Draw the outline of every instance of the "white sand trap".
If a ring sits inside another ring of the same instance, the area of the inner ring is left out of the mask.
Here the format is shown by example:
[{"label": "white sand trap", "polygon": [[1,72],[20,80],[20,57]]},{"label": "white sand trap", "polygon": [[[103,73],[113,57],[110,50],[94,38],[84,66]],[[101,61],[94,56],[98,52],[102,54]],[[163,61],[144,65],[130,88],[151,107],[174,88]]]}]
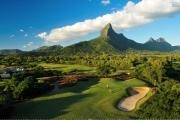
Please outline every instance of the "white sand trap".
[{"label": "white sand trap", "polygon": [[129,92],[131,96],[128,97],[124,99],[119,102],[118,107],[120,110],[127,111],[131,111],[135,109],[136,105],[137,102],[141,99],[146,96],[146,95],[150,90],[150,88],[148,87],[135,87],[128,90],[128,92]]}]

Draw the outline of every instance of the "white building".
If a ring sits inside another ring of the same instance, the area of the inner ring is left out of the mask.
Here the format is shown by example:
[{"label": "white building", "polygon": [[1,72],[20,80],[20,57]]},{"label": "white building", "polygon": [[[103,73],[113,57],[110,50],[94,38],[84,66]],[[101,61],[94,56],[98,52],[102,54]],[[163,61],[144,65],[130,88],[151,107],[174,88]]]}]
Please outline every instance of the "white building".
[{"label": "white building", "polygon": [[5,79],[6,78],[10,78],[11,76],[9,73],[5,72],[1,74],[0,73],[0,77]]}]

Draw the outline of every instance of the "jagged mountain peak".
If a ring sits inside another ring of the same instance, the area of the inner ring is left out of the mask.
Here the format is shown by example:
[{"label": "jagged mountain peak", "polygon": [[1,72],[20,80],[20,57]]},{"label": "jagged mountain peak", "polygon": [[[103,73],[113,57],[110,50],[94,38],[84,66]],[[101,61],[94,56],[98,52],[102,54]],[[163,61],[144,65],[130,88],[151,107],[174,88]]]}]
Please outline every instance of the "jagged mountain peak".
[{"label": "jagged mountain peak", "polygon": [[168,43],[165,39],[161,37],[155,40],[155,39],[151,37],[146,43]]},{"label": "jagged mountain peak", "polygon": [[150,37],[148,41],[146,43],[156,42],[156,40],[154,38]]},{"label": "jagged mountain peak", "polygon": [[171,51],[173,48],[171,44],[167,42],[166,42],[164,38],[161,37],[157,39],[156,40],[152,38],[149,39],[144,45],[145,45],[145,49],[153,50],[160,51]]},{"label": "jagged mountain peak", "polygon": [[156,40],[158,42],[168,42],[163,38],[161,37]]},{"label": "jagged mountain peak", "polygon": [[112,27],[112,26],[109,22],[101,31],[101,37],[103,38],[107,38],[114,34],[116,34]]}]

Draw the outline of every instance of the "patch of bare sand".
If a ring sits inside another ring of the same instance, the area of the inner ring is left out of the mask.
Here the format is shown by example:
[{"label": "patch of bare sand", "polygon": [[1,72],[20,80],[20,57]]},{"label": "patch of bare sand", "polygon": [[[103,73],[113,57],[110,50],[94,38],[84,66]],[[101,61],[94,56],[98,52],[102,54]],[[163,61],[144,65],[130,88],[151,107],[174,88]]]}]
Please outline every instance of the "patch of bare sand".
[{"label": "patch of bare sand", "polygon": [[127,111],[131,111],[135,109],[137,102],[141,99],[146,96],[146,95],[150,90],[150,88],[148,87],[134,87],[129,89],[128,90],[128,91],[131,96],[128,97],[124,99],[119,102],[118,107],[120,110]]}]

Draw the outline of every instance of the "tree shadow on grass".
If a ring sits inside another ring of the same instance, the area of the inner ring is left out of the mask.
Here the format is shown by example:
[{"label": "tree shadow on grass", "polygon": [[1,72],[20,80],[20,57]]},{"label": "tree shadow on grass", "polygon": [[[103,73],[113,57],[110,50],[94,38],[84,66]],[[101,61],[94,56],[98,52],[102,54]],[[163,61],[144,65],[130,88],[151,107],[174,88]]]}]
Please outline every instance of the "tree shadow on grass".
[{"label": "tree shadow on grass", "polygon": [[83,100],[84,98],[92,96],[89,94],[80,94],[82,95],[77,95],[65,97],[61,97],[59,98],[46,100],[34,101],[29,102],[20,104],[12,116],[12,119],[52,119],[58,117],[67,113],[71,111],[66,110],[70,105],[74,104]]},{"label": "tree shadow on grass", "polygon": [[81,93],[86,90],[90,88],[92,86],[97,84],[98,82],[99,84],[99,78],[91,78],[91,79],[83,81],[78,81],[75,85],[63,87],[61,87],[63,88],[59,87],[59,90],[55,92],[45,95],[43,96],[46,96],[58,94],[70,92],[75,93]]}]

